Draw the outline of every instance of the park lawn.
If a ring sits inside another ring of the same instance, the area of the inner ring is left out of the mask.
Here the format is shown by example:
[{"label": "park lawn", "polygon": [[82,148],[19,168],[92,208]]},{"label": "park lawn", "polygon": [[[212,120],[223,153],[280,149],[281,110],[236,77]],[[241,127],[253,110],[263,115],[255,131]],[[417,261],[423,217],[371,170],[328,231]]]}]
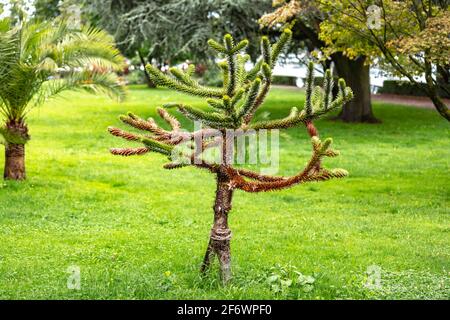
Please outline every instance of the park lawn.
[{"label": "park lawn", "polygon": [[[127,102],[120,104],[103,97],[77,93],[69,93],[32,111],[28,118],[32,139],[27,146],[27,182],[0,182],[0,299],[327,299],[450,298],[450,174],[450,127],[434,110],[413,108],[374,103],[375,115],[383,120],[382,124],[346,124],[326,119],[316,122],[322,137],[333,136],[335,148],[341,151],[341,157],[326,160],[325,166],[346,168],[351,174],[347,179],[298,186],[281,192],[258,194],[236,193],[229,223],[233,232],[232,257],[234,280],[224,288],[218,282],[216,269],[203,280],[198,271],[206,247],[212,220],[212,207],[215,179],[207,172],[191,168],[169,171],[162,169],[165,159],[157,154],[131,158],[114,157],[108,153],[108,148],[126,145],[120,140],[109,135],[105,129],[110,125],[119,126],[118,115],[130,111],[146,117],[155,115],[155,107],[165,102],[186,102],[200,106],[200,100],[169,91],[132,87]],[[281,133],[280,174],[293,174],[303,166],[310,153],[310,144],[303,127]],[[293,106],[302,106],[304,97],[300,91],[275,88],[257,117],[282,117]],[[79,266],[81,271],[81,290],[68,290],[68,266]],[[367,271],[381,269],[381,286],[366,286]],[[283,273],[284,287],[272,286],[268,281],[273,272]],[[296,284],[296,271],[315,278],[314,284]]]}]

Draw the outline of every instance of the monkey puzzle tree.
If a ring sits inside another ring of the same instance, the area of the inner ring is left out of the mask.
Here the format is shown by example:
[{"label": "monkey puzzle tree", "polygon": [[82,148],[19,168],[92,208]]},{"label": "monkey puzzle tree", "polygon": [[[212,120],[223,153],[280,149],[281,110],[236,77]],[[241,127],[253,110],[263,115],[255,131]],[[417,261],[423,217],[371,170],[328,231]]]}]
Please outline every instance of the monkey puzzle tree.
[{"label": "monkey puzzle tree", "polygon": [[[261,42],[262,55],[253,68],[247,72],[243,67],[249,56],[240,53],[248,44],[247,39],[235,44],[233,38],[227,33],[222,44],[210,39],[208,44],[224,59],[217,62],[223,73],[224,83],[222,88],[214,88],[201,86],[190,76],[193,66],[186,71],[170,68],[171,75],[164,74],[153,66],[148,65],[147,69],[152,78],[158,85],[196,96],[203,97],[211,110],[207,111],[183,104],[169,104],[157,109],[158,113],[171,127],[170,131],[163,129],[152,119],[145,120],[131,113],[120,117],[121,121],[146,133],[139,134],[112,127],[108,129],[112,135],[144,144],[135,148],[111,148],[111,154],[125,156],[142,155],[152,151],[169,157],[170,162],[164,166],[168,170],[190,165],[207,170],[216,176],[217,182],[214,207],[214,220],[207,249],[201,269],[202,273],[207,270],[214,256],[218,257],[222,279],[225,283],[231,278],[230,255],[230,246],[231,232],[228,226],[228,214],[231,209],[233,192],[240,189],[246,192],[259,192],[280,190],[298,184],[314,181],[320,181],[347,176],[347,171],[340,169],[328,170],[321,166],[322,158],[338,156],[337,152],[330,149],[331,139],[320,140],[313,122],[316,118],[340,107],[352,98],[353,93],[343,80],[339,80],[339,95],[332,97],[333,81],[330,71],[327,70],[323,87],[313,87],[313,66],[309,65],[305,107],[301,112],[295,106],[285,118],[265,121],[252,121],[256,110],[261,106],[269,91],[272,81],[272,70],[280,54],[291,37],[291,30],[286,29],[275,44],[271,45],[267,37],[262,37]],[[264,130],[292,128],[301,125],[305,125],[312,141],[312,155],[306,166],[292,177],[273,176],[252,171],[233,165],[235,156],[234,137],[251,132],[256,133]],[[183,115],[192,120],[202,122],[202,127],[190,132],[181,130],[180,122],[172,115],[168,113],[167,108],[177,108]],[[210,149],[218,149],[220,156],[217,161],[210,161],[206,155]]]},{"label": "monkey puzzle tree", "polygon": [[115,48],[112,37],[98,29],[85,27],[75,30],[62,21],[46,22],[40,22],[20,21],[14,25],[10,19],[2,19],[0,23],[0,120],[4,121],[0,128],[0,143],[5,145],[5,156],[4,179],[20,180],[25,179],[25,145],[30,138],[26,121],[27,114],[32,107],[65,90],[74,89],[81,89],[91,92],[105,92],[116,97],[124,97],[124,88],[120,83],[118,76],[112,71],[122,69],[124,60],[119,51]]}]

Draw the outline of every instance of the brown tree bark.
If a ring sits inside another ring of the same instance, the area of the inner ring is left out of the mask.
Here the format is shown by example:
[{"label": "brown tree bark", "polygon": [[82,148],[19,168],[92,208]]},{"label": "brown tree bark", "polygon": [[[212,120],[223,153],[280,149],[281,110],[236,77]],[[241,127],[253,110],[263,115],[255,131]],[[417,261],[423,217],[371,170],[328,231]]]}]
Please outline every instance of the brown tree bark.
[{"label": "brown tree bark", "polygon": [[434,85],[432,74],[432,66],[430,62],[426,60],[425,65],[425,77],[427,85],[427,91],[428,95],[432,101],[436,109],[440,114],[443,117],[448,121],[450,121],[450,111],[446,104],[443,101],[439,96],[437,86]]},{"label": "brown tree bark", "polygon": [[370,81],[370,67],[365,64],[366,57],[360,57],[355,60],[351,60],[340,53],[336,53],[332,57],[338,76],[344,79],[349,87],[354,91],[354,97],[351,102],[344,106],[338,118],[346,122],[359,122],[376,123],[380,122],[373,114],[371,102]]},{"label": "brown tree bark", "polygon": [[226,174],[219,172],[217,175],[217,186],[214,207],[214,222],[211,230],[209,242],[201,268],[201,272],[205,273],[209,268],[213,258],[217,256],[219,261],[221,280],[226,284],[231,278],[231,253],[230,249],[231,231],[228,226],[228,214],[231,209],[233,191],[230,187],[230,180]]},{"label": "brown tree bark", "polygon": [[4,176],[5,179],[14,180],[23,180],[26,178],[25,163],[25,143],[29,140],[28,129],[25,123],[21,120],[9,120],[6,124],[6,131],[7,135],[5,147],[5,153]]},{"label": "brown tree bark", "polygon": [[23,180],[26,178],[25,165],[25,144],[18,144],[8,143],[5,147],[5,159],[4,174],[4,178],[10,180]]},{"label": "brown tree bark", "polygon": [[434,91],[435,90],[431,89],[431,93],[429,93],[429,96],[433,103],[436,109],[440,114],[440,115],[448,121],[450,121],[450,111],[446,104],[443,101]]}]

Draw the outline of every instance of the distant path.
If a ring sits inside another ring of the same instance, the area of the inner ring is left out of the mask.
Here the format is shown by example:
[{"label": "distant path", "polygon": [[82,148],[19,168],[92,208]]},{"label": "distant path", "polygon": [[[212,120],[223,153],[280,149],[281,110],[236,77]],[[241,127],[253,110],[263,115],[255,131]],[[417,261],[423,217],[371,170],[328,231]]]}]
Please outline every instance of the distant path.
[{"label": "distant path", "polygon": [[[399,95],[389,94],[373,94],[372,97],[373,101],[402,105],[421,108],[434,109],[434,105],[428,97],[412,96]],[[301,88],[298,88],[294,86],[278,85],[274,86],[275,87],[294,90],[305,91]],[[448,105],[450,105],[450,99],[444,99],[444,102]]]}]

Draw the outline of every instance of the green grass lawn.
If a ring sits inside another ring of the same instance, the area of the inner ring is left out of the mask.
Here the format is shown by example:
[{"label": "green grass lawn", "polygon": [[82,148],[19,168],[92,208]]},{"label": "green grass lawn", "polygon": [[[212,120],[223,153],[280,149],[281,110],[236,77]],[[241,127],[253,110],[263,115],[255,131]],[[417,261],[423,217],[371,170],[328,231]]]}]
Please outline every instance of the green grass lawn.
[{"label": "green grass lawn", "polygon": [[[298,186],[281,192],[258,194],[236,193],[229,224],[233,232],[232,255],[234,278],[230,286],[221,287],[215,270],[203,280],[198,271],[206,247],[212,220],[212,206],[215,180],[208,172],[191,168],[169,171],[162,169],[165,158],[156,154],[127,159],[110,155],[107,148],[125,145],[122,141],[109,135],[105,129],[110,125],[119,126],[118,115],[131,111],[146,117],[155,115],[155,107],[170,101],[188,101],[194,105],[201,105],[199,100],[164,90],[151,90],[134,86],[126,103],[119,104],[99,96],[71,93],[34,110],[28,117],[32,139],[27,146],[27,181],[22,183],[0,181],[0,299],[178,299],[262,299],[435,298],[450,299],[450,210],[450,146],[449,125],[435,111],[375,103],[375,115],[384,121],[381,125],[346,124],[325,119],[317,122],[322,137],[334,137],[334,147],[342,152],[340,157],[326,160],[325,166],[346,168],[351,174],[347,179]],[[303,127],[286,131],[281,135],[280,174],[293,174],[305,164],[310,153],[310,143]],[[303,105],[303,95],[295,90],[274,89],[258,116],[279,117],[288,113],[290,107]],[[67,268],[73,264],[81,268],[81,291],[67,289]],[[381,288],[366,288],[366,269],[373,265],[381,267]],[[279,291],[268,282],[273,272],[281,274],[285,287]],[[313,285],[296,284],[296,271],[315,278]]]}]

